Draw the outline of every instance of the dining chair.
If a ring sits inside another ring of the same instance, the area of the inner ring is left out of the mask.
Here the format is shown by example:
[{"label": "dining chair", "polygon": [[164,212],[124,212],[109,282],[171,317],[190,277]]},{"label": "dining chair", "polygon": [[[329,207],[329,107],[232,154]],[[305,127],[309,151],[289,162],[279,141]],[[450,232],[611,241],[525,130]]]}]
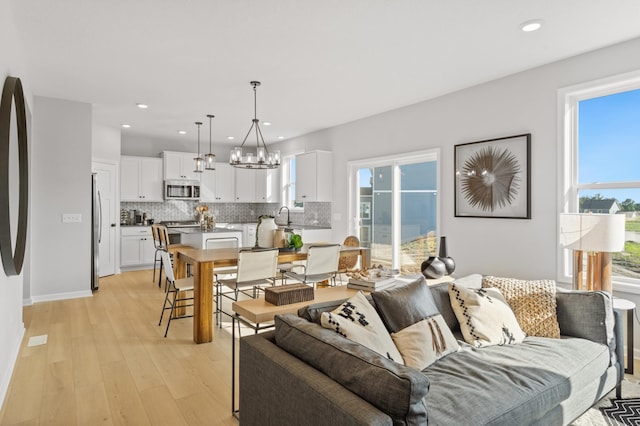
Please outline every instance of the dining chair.
[{"label": "dining chair", "polygon": [[[172,319],[178,319],[182,318],[193,317],[193,314],[189,315],[182,315],[175,318],[175,313],[176,303],[180,303],[180,307],[194,307],[194,300],[193,293],[191,297],[178,297],[179,292],[193,292],[194,287],[193,277],[189,277],[175,280],[171,259],[168,251],[162,250],[160,254],[165,273],[167,285],[167,289],[158,326],[161,325],[165,310],[170,310],[169,316],[164,336],[166,339]],[[179,302],[191,302],[185,304]]]},{"label": "dining chair", "polygon": [[[233,315],[224,311],[222,307],[223,297],[227,298],[234,301],[238,300],[239,293],[242,293],[250,297],[255,298],[261,285],[274,285],[276,274],[277,261],[279,252],[277,248],[271,249],[243,249],[238,253],[237,272],[235,278],[218,278],[216,281],[215,304],[216,321],[221,327],[221,315],[224,314],[232,318]],[[223,286],[231,290],[223,293]]]},{"label": "dining chair", "polygon": [[[293,264],[290,271],[284,272],[284,276],[307,284],[315,284],[319,282],[330,280],[331,285],[335,285],[335,278],[338,270],[338,266],[340,251],[340,244],[327,244],[325,245],[310,245],[308,249],[306,263],[301,265]],[[295,272],[296,269],[302,269],[302,272]]]}]

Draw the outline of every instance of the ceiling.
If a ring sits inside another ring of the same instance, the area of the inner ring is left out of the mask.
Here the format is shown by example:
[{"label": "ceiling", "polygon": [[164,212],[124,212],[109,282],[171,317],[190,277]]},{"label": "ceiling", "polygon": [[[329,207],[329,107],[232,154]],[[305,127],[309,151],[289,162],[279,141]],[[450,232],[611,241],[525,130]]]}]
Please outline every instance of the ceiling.
[{"label": "ceiling", "polygon": [[[213,141],[236,144],[244,138],[253,117],[253,95],[250,80],[261,80],[258,90],[258,119],[274,123],[262,128],[268,144],[277,140],[278,135],[287,139],[425,100],[537,66],[640,36],[640,2],[633,0],[357,0],[9,0],[27,64],[29,85],[35,95],[93,103],[95,121],[111,126],[132,125],[126,132],[160,138],[195,138],[195,121],[204,121],[203,140],[208,140],[207,114],[214,114]],[[543,29],[532,33],[521,32],[518,25],[531,19],[543,19]],[[137,109],[136,102],[150,105],[148,109]],[[176,131],[185,130],[189,133],[182,137]]]}]

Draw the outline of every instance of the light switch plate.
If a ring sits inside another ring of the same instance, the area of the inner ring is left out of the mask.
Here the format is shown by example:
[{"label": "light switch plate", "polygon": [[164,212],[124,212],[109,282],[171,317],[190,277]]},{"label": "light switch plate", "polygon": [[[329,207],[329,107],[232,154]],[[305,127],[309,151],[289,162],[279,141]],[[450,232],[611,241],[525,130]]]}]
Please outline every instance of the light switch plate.
[{"label": "light switch plate", "polygon": [[79,213],[65,213],[67,214],[62,214],[62,222],[65,223],[80,223],[82,220],[82,215]]}]

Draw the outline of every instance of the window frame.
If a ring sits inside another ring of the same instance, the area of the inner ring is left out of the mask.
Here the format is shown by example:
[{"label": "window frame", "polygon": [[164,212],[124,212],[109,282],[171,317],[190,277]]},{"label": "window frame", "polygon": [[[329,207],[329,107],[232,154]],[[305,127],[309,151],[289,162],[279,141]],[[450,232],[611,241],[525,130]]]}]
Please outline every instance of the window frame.
[{"label": "window frame", "polygon": [[[292,183],[291,181],[291,171],[290,169],[291,159],[295,159],[297,155],[304,153],[304,151],[295,151],[297,152],[288,153],[280,157],[282,158],[281,165],[281,196],[282,204],[288,208],[290,212],[304,212],[304,202],[302,206],[296,206],[290,196]],[[295,182],[293,184],[295,187]]]},{"label": "window frame", "polygon": [[[557,133],[558,143],[558,211],[556,217],[557,256],[557,281],[565,283],[572,283],[572,275],[568,272],[572,266],[572,258],[571,251],[560,246],[560,236],[559,213],[579,212],[579,203],[578,194],[580,190],[640,188],[640,181],[584,183],[580,184],[578,178],[578,108],[579,101],[640,89],[640,71],[634,71],[559,89],[557,97],[558,125]],[[625,277],[613,276],[613,289],[630,293],[640,294],[640,279]]]},{"label": "window frame", "polygon": [[400,207],[401,196],[400,185],[400,172],[399,167],[403,165],[431,161],[436,161],[436,194],[438,198],[438,205],[436,211],[436,234],[441,236],[441,213],[442,209],[441,190],[441,149],[437,147],[431,149],[357,160],[347,161],[348,185],[348,215],[350,219],[348,225],[348,235],[359,235],[360,229],[358,222],[360,210],[358,170],[362,168],[392,166],[392,264],[394,269],[399,267],[401,235],[401,222],[397,220]]}]

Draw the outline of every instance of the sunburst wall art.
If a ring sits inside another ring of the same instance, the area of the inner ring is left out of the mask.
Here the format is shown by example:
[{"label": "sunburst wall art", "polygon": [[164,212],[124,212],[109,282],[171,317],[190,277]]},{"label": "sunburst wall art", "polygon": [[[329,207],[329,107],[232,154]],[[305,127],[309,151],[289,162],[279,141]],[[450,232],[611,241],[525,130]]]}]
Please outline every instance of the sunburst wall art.
[{"label": "sunburst wall art", "polygon": [[455,145],[455,217],[477,217],[530,219],[530,149],[531,133],[514,136]]}]

